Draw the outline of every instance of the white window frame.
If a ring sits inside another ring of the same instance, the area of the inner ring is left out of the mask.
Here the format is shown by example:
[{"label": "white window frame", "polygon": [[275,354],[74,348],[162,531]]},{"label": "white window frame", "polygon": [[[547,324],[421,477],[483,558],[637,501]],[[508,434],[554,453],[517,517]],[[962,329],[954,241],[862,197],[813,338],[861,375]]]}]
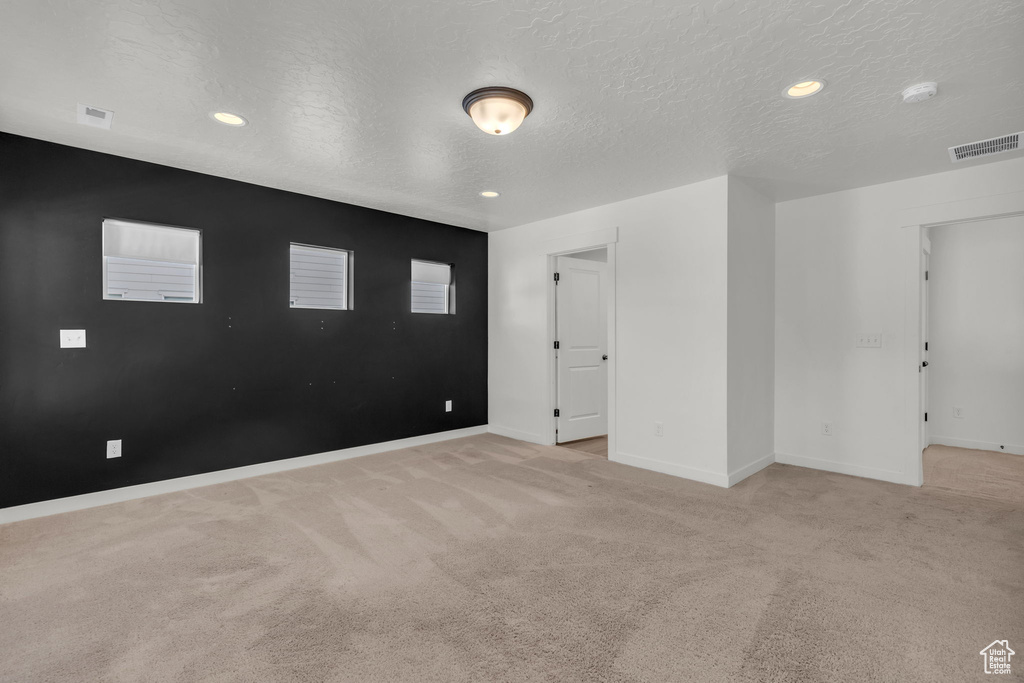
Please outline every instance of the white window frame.
[{"label": "white window frame", "polygon": [[[410,301],[410,311],[415,314],[450,315],[455,313],[454,295],[455,291],[454,264],[420,259],[411,259]],[[414,306],[412,301],[416,284],[431,286],[444,286],[444,310],[417,310]],[[434,278],[432,282],[424,279],[416,280],[416,263],[434,267],[439,266],[447,267],[447,283],[441,278]]]},{"label": "white window frame", "polygon": [[[291,242],[289,246],[289,308],[296,309],[327,310],[337,311],[353,310],[353,288],[354,252],[343,248],[329,247]],[[328,252],[332,254],[344,254],[343,294],[342,298],[343,302],[341,307],[310,304],[296,304],[292,295],[291,266],[291,256],[293,248],[314,252]]]},{"label": "white window frame", "polygon": [[[123,301],[157,303],[176,303],[197,304],[202,303],[203,291],[202,246],[203,239],[202,230],[141,221],[107,217],[101,222],[102,242],[102,299],[110,301]],[[189,266],[193,268],[193,297],[189,299],[162,294],[163,299],[135,298],[110,295],[108,258],[140,261],[154,264],[165,263],[175,266]],[[110,228],[133,226],[149,229],[155,229],[185,233],[193,233],[195,237],[195,250],[185,259],[168,259],[126,254],[107,253],[111,248],[107,241],[108,223]]]}]

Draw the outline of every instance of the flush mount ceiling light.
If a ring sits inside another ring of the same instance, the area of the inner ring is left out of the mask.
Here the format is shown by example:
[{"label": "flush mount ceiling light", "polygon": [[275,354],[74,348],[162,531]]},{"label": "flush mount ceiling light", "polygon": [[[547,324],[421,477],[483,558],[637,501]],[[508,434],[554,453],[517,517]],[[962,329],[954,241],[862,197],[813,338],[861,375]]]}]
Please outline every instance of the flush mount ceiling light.
[{"label": "flush mount ceiling light", "polygon": [[491,135],[505,135],[516,130],[533,109],[533,100],[521,91],[505,87],[487,87],[478,89],[466,95],[463,101],[463,108],[481,130]]},{"label": "flush mount ceiling light", "polygon": [[495,191],[482,191],[478,193],[481,197],[490,198],[495,198],[500,196],[500,193]]},{"label": "flush mount ceiling light", "polygon": [[210,115],[213,119],[223,124],[235,127],[241,127],[247,125],[248,121],[243,116],[228,112],[211,112]]},{"label": "flush mount ceiling light", "polygon": [[825,80],[816,79],[812,79],[795,83],[785,89],[783,93],[785,97],[792,99],[800,99],[814,95],[822,91],[826,84]]}]

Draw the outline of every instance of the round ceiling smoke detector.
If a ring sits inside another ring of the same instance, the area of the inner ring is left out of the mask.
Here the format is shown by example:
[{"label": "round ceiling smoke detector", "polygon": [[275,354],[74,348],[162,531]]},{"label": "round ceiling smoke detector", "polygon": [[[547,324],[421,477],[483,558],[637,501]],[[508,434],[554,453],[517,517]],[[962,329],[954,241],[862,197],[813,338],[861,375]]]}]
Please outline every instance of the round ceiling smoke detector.
[{"label": "round ceiling smoke detector", "polygon": [[924,82],[906,88],[902,93],[904,103],[911,104],[921,102],[929,99],[937,95],[937,83],[933,82]]}]

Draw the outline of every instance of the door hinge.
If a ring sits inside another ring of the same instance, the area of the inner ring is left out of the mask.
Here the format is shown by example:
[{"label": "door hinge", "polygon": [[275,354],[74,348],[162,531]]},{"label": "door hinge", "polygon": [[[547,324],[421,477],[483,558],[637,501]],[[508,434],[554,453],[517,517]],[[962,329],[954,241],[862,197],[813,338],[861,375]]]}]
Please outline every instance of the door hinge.
[{"label": "door hinge", "polygon": [[554,408],[554,416],[556,417],[560,417],[560,410],[556,408],[555,410]]},{"label": "door hinge", "polygon": [[929,272],[930,271],[926,270],[924,276],[925,281],[929,280]]},{"label": "door hinge", "polygon": [[924,414],[924,421],[927,422],[928,420],[928,414],[926,411]]},{"label": "door hinge", "polygon": [[559,282],[560,278],[560,274],[557,272],[555,272],[554,275],[554,280],[557,284]]},{"label": "door hinge", "polygon": [[924,350],[927,351],[928,351],[929,347],[927,340],[924,344]]},{"label": "door hinge", "polygon": [[558,341],[554,341],[554,349],[558,350],[559,348],[560,350],[560,342]]}]

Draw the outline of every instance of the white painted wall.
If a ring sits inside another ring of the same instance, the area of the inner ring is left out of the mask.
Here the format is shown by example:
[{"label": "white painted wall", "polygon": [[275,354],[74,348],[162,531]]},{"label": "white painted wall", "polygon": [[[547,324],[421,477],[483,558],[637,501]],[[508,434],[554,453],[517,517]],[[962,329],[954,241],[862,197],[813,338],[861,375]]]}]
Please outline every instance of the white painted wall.
[{"label": "white painted wall", "polygon": [[728,427],[728,470],[733,483],[773,462],[774,444],[774,371],[775,281],[774,258],[775,230],[775,203],[752,188],[743,180],[730,176],[728,199],[728,381],[727,385]]},{"label": "white painted wall", "polygon": [[[727,484],[726,379],[727,357],[727,180],[726,176],[489,234],[489,420],[491,431],[540,443],[549,443],[549,356],[552,342],[548,330],[548,253],[588,247],[589,233],[619,228],[613,263],[616,273],[616,449],[614,460],[721,485]],[[664,437],[654,436],[654,421],[664,422]]]},{"label": "white painted wall", "polygon": [[[1024,160],[1020,158],[953,170],[949,172],[776,204],[775,460],[892,481],[911,482],[906,467],[904,353],[906,281],[903,254],[906,237],[894,225],[895,215],[905,209],[1019,192],[1024,185]],[[882,348],[855,348],[855,335],[860,332],[882,332]],[[821,421],[833,421],[835,433],[830,437],[821,435]]]},{"label": "white painted wall", "polygon": [[[930,375],[929,420],[930,442],[973,448],[1024,453],[1024,216],[931,228],[929,371]],[[962,407],[964,418],[953,418],[953,406]]]}]

